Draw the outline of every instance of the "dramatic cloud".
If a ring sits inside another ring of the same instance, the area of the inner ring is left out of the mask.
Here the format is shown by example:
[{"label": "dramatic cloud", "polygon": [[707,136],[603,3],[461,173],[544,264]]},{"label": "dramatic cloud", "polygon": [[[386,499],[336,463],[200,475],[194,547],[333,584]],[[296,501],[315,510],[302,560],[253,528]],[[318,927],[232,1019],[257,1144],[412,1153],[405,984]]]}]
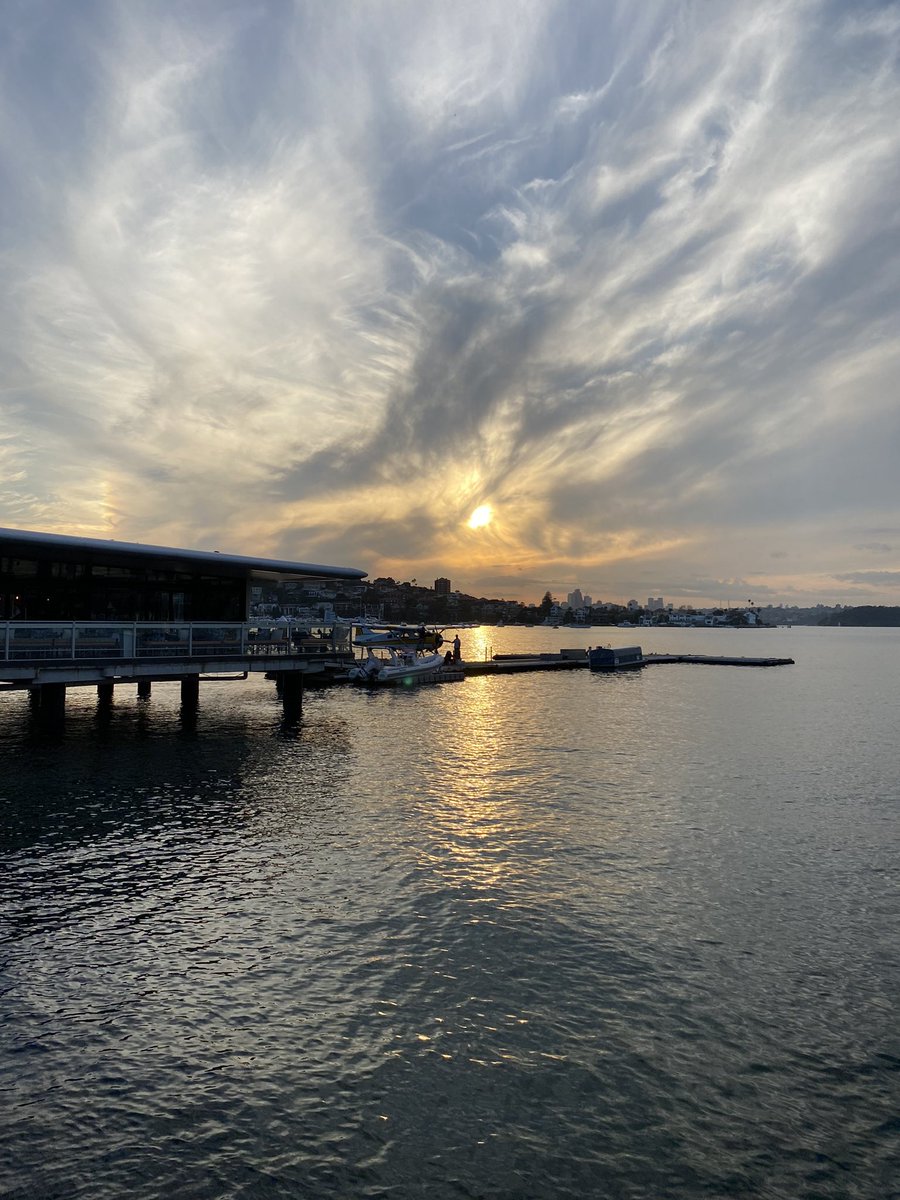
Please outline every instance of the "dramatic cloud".
[{"label": "dramatic cloud", "polygon": [[[891,602],[900,568],[897,503],[900,253],[896,197],[900,183],[900,5],[784,0],[718,7],[687,0],[420,5],[408,0],[339,4],[23,0],[0,9],[0,256],[6,285],[1,295],[0,524],[328,561],[423,581],[444,574],[465,590],[534,599],[578,585],[597,598]],[[468,520],[476,506],[490,505],[491,520],[473,529]]]}]

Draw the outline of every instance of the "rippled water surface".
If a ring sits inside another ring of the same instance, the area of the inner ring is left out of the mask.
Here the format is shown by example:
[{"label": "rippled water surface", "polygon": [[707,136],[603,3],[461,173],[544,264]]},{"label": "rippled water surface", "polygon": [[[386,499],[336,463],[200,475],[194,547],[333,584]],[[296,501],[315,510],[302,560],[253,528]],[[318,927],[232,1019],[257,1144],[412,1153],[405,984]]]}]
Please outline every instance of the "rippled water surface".
[{"label": "rippled water surface", "polygon": [[[579,671],[481,679],[405,692],[308,691],[300,725],[285,725],[270,682],[204,684],[196,723],[181,721],[178,687],[158,684],[147,702],[123,686],[106,714],[90,689],[72,689],[62,736],[38,733],[22,695],[0,695],[0,1196],[13,1198],[424,1197],[900,1197],[900,1082],[897,714],[900,630],[640,631],[644,649],[794,656],[796,666],[769,670],[662,665],[618,677]],[[635,640],[623,631],[467,630],[466,655]]]}]

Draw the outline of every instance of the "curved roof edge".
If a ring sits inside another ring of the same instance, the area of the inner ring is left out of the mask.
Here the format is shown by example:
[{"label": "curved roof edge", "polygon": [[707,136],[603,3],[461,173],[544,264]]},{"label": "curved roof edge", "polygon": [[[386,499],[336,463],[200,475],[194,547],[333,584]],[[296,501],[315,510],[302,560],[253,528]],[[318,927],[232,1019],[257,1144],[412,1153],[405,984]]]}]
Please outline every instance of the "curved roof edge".
[{"label": "curved roof edge", "polygon": [[355,568],[260,558],[210,551],[201,551],[6,528],[0,528],[0,546],[6,541],[38,547],[66,549],[70,552],[79,550],[127,556],[131,556],[203,565],[235,568],[246,571],[251,577],[268,578],[305,578],[359,580],[365,578],[369,572]]}]

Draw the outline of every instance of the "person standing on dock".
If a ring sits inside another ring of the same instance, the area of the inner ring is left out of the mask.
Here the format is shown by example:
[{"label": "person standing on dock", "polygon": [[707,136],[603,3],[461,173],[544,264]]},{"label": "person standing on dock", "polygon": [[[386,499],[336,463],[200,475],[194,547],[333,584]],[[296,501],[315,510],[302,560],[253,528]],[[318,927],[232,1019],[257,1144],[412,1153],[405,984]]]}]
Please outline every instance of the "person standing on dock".
[{"label": "person standing on dock", "polygon": [[458,633],[453,640],[453,661],[457,662],[461,661],[461,643]]}]

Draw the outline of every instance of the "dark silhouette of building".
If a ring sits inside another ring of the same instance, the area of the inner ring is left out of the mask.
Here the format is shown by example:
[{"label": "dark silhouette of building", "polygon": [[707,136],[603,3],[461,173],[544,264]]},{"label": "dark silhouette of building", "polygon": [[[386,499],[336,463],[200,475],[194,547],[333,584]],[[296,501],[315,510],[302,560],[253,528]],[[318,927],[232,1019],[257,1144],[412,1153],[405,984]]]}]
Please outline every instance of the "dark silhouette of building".
[{"label": "dark silhouette of building", "polygon": [[242,621],[248,618],[250,585],[266,581],[308,579],[361,580],[366,572],[356,569],[249,557],[0,528],[0,620],[19,620]]}]

